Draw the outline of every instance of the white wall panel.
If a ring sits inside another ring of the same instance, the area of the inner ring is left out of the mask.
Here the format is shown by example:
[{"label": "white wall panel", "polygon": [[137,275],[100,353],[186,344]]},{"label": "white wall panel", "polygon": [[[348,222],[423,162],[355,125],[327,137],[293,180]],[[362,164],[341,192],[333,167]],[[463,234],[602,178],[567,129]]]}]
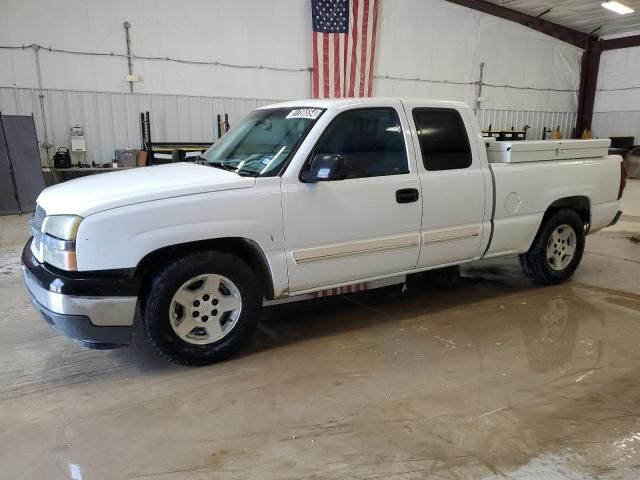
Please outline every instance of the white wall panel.
[{"label": "white wall panel", "polygon": [[598,112],[594,113],[592,125],[592,130],[593,134],[601,138],[613,136],[634,136],[636,144],[640,143],[640,110],[638,111],[604,112]]},{"label": "white wall panel", "polygon": [[629,48],[607,51],[602,53],[599,71],[598,88],[594,110],[599,112],[635,111],[640,109],[640,47]]},{"label": "white wall panel", "polygon": [[[61,2],[46,0],[3,0],[0,17],[0,45],[30,45],[34,43],[65,50],[126,53],[123,21],[130,21],[133,53],[142,56],[166,57],[247,65],[259,65],[301,69],[310,65],[311,36],[310,31],[310,2],[302,0],[187,0],[180,2],[173,0],[112,0],[108,2],[97,0],[68,0]],[[286,72],[234,69],[218,66],[134,59],[134,72],[143,76],[143,82],[135,85],[137,92],[188,95],[265,97],[270,98],[300,98],[310,96],[309,76],[307,71]],[[127,73],[126,58],[108,56],[88,56],[40,51],[44,87],[54,89],[129,92],[129,85],[124,78]],[[6,51],[0,49],[0,64],[11,68],[0,68],[0,86],[37,87],[32,49]]]},{"label": "white wall panel", "polygon": [[[581,50],[575,47],[514,23],[439,0],[382,0],[375,72],[378,77],[374,85],[376,95],[424,97],[459,100],[474,104],[477,87],[469,84],[478,80],[481,61],[485,63],[485,82],[494,85],[509,85],[534,89],[484,87],[483,94],[486,98],[483,108],[503,108],[521,110],[575,111],[577,107],[577,96]],[[460,85],[388,79],[384,76],[426,79],[465,83]],[[563,90],[557,92],[548,89]]]},{"label": "white wall panel", "polygon": [[[304,69],[311,65],[311,28],[309,0],[145,0],[131,1],[68,0],[64,2],[3,0],[3,13],[0,17],[0,45],[29,45],[33,43],[68,50],[102,52],[107,56],[88,56],[40,51],[44,87],[54,90],[128,92],[126,58],[109,56],[109,52],[125,53],[123,20],[130,21],[134,55],[259,66]],[[486,107],[525,110],[575,111],[578,80],[580,49],[519,25],[440,0],[381,0],[374,89],[378,96],[400,95],[454,99],[473,103],[480,62],[486,62],[486,82],[494,84],[538,88],[542,91],[495,87],[485,87]],[[139,59],[134,59],[134,72],[143,76],[143,81],[135,86],[136,93],[146,93],[247,98],[302,98],[310,95],[309,71],[275,71]],[[0,50],[0,64],[9,67],[0,69],[0,86],[37,87],[33,50],[20,50]],[[461,82],[467,85],[457,85],[389,79],[384,76]],[[569,91],[552,93],[548,88]]]},{"label": "white wall panel", "polygon": [[640,140],[640,47],[629,48],[607,51],[602,53],[599,71],[598,86],[595,102],[592,129],[593,133],[599,137],[618,136],[635,136],[637,144]]}]

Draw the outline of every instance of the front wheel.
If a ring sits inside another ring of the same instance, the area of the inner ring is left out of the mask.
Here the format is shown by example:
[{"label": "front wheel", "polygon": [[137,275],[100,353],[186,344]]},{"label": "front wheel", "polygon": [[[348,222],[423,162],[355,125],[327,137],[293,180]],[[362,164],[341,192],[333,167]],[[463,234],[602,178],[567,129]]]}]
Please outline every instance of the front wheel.
[{"label": "front wheel", "polygon": [[163,357],[176,363],[188,365],[204,365],[219,361],[236,352],[250,336],[256,325],[262,297],[257,277],[250,267],[241,259],[225,252],[205,251],[195,253],[176,260],[159,273],[153,280],[144,310],[143,321],[147,336],[155,348]]},{"label": "front wheel", "polygon": [[585,244],[585,231],[582,219],[574,210],[562,209],[549,216],[541,227],[528,252],[520,256],[520,260],[524,273],[536,283],[545,285],[559,283],[569,278],[576,270],[581,260]]}]

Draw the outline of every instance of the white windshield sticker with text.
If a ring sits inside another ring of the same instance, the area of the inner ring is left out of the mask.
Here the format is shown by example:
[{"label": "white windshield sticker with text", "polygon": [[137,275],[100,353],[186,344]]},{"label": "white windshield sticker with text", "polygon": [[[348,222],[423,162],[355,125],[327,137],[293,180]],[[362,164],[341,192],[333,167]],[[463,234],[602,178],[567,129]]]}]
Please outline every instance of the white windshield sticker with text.
[{"label": "white windshield sticker with text", "polygon": [[286,119],[297,118],[302,118],[315,119],[319,116],[322,111],[323,110],[319,109],[305,108],[307,109],[296,109],[291,111],[286,117]]}]

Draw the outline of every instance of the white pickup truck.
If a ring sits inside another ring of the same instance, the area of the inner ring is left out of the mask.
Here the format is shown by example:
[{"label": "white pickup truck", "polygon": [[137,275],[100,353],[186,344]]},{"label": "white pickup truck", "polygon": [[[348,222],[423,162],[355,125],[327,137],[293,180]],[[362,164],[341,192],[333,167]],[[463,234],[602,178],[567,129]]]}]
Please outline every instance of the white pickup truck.
[{"label": "white pickup truck", "polygon": [[220,360],[236,351],[254,330],[262,306],[369,289],[405,281],[408,274],[491,257],[519,254],[524,273],[538,283],[551,284],[565,280],[579,267],[586,235],[616,222],[625,179],[619,156],[607,156],[608,141],[493,142],[483,138],[473,111],[460,102],[376,99],[304,100],[271,105],[255,110],[201,156],[200,164],[180,163],[111,173],[75,180],[48,188],[40,196],[30,226],[33,235],[23,251],[24,281],[36,307],[54,328],[90,347],[107,348],[129,344],[137,312],[151,343],[165,358],[184,364],[205,364]]}]

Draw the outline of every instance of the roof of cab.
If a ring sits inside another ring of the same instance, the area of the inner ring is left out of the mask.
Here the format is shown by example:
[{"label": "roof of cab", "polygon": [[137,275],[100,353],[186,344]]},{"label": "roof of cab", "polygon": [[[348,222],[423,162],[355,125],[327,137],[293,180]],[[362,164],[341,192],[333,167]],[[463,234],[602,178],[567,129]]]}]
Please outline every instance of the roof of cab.
[{"label": "roof of cab", "polygon": [[366,106],[367,104],[378,103],[385,100],[392,101],[401,101],[404,103],[409,103],[447,106],[456,105],[467,106],[463,102],[438,100],[432,99],[408,98],[370,97],[364,97],[360,98],[346,98],[324,99],[305,99],[289,101],[266,105],[258,109],[273,108],[286,108],[301,107],[324,108],[333,108],[354,105],[352,106],[361,105]]}]

